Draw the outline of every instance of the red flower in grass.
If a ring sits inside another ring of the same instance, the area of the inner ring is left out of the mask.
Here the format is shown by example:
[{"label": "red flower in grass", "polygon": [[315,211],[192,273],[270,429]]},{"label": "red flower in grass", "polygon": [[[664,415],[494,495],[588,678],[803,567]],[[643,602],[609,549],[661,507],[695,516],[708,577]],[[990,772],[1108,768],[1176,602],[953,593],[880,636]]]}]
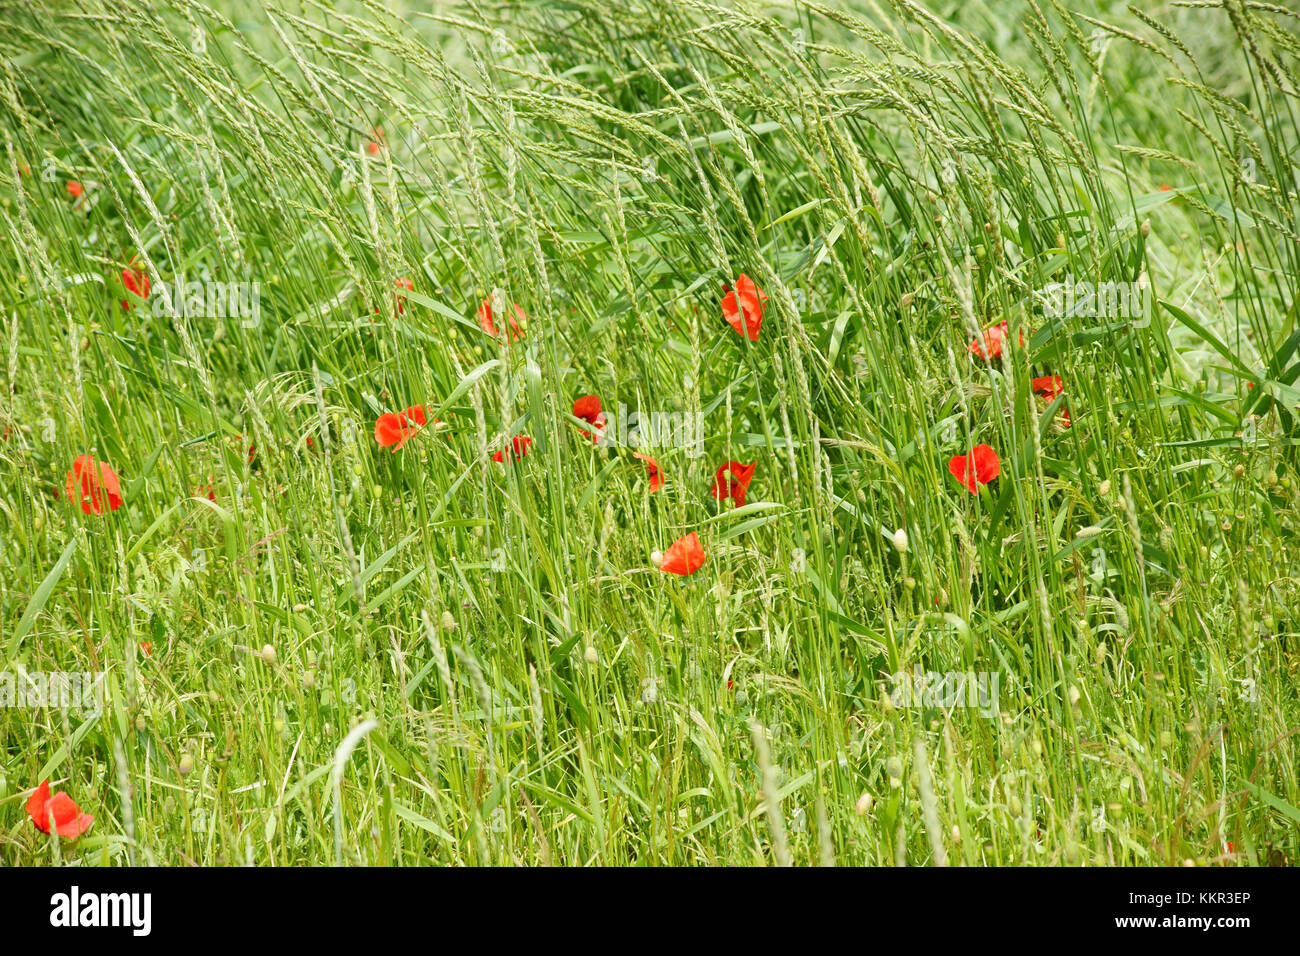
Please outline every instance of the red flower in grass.
[{"label": "red flower in grass", "polygon": [[[409,291],[413,291],[413,283],[411,279],[406,277],[400,277],[395,280],[395,284],[397,288]],[[406,298],[399,293],[396,294],[399,313],[404,313]]]},{"label": "red flower in grass", "polygon": [[750,277],[742,273],[737,280],[735,288],[727,290],[721,302],[723,316],[736,333],[751,340],[758,341],[763,315],[763,304],[768,298]]},{"label": "red flower in grass", "polygon": [[79,198],[83,195],[84,191],[83,185],[77,181],[69,180],[66,184],[67,193],[74,198]]},{"label": "red flower in grass", "polygon": [[[257,453],[255,444],[250,443],[247,450],[247,463],[254,468],[258,467],[257,462]],[[243,443],[244,437],[241,433],[235,436],[237,442]]]},{"label": "red flower in grass", "polygon": [[516,435],[511,440],[510,446],[493,454],[491,459],[495,462],[502,463],[507,461],[514,462],[526,456],[533,440],[527,436]]},{"label": "red flower in grass", "polygon": [[[495,338],[498,334],[494,319],[492,295],[482,301],[478,311],[478,321],[480,328],[490,336]],[[518,341],[523,338],[518,322],[526,320],[526,316],[521,306],[517,303],[513,303],[512,308],[514,315],[507,315],[508,321],[511,328],[511,341]]]},{"label": "red flower in grass", "polygon": [[[133,260],[131,264],[121,272],[122,282],[127,292],[142,300],[147,299],[150,293],[151,283],[147,274]],[[130,310],[132,306],[128,300],[121,300],[122,309]]]},{"label": "red flower in grass", "polygon": [[61,836],[73,840],[85,833],[93,823],[94,817],[81,811],[75,802],[64,791],[59,791],[51,797],[49,784],[47,780],[42,782],[30,798],[26,806],[27,811],[37,829],[42,833],[49,834],[52,819],[56,832]]},{"label": "red flower in grass", "polygon": [[603,430],[607,421],[606,416],[602,409],[602,403],[598,396],[592,395],[585,395],[574,401],[573,412],[574,417],[584,420],[595,427],[595,433],[583,430],[582,434],[598,444],[603,436]]},{"label": "red flower in grass", "polygon": [[756,462],[746,465],[733,461],[729,461],[716,471],[711,495],[720,501],[733,498],[736,502],[738,508],[744,505],[747,491],[756,467]]},{"label": "red flower in grass", "polygon": [[97,462],[93,456],[84,453],[75,459],[71,470],[67,472],[65,488],[68,500],[80,504],[83,513],[100,515],[106,511],[119,509],[123,502],[118,476],[106,462]]},{"label": "red flower in grass", "polygon": [[949,470],[972,494],[978,494],[978,485],[987,484],[1000,475],[1000,461],[996,452],[988,445],[982,444],[974,447],[968,456],[954,456],[949,463]]},{"label": "red flower in grass", "polygon": [[1058,376],[1033,377],[1031,384],[1033,392],[1051,401],[1063,392],[1063,380]]},{"label": "red flower in grass", "polygon": [[153,643],[149,641],[143,641],[139,643],[139,648],[146,657],[151,657],[153,647]]},{"label": "red flower in grass", "polygon": [[[413,291],[413,284],[412,280],[406,277],[400,277],[394,280],[395,287],[399,290],[404,289],[408,291]],[[397,309],[400,314],[404,314],[406,298],[399,291],[394,293],[397,304]],[[374,311],[377,315],[379,311],[377,306]]]},{"label": "red flower in grass", "polygon": [[415,434],[418,430],[428,424],[424,405],[414,405],[398,413],[385,413],[376,420],[374,435],[376,442],[382,447],[391,447],[394,452],[402,448]]},{"label": "red flower in grass", "polygon": [[705,563],[706,555],[696,533],[692,532],[673,543],[664,555],[660,568],[662,572],[686,576],[693,574]]},{"label": "red flower in grass", "polygon": [[[1009,324],[1005,321],[984,331],[982,338],[972,341],[969,346],[970,353],[988,362],[1002,355],[1006,341],[1009,336]],[[1024,334],[1022,330],[1019,336],[1019,344],[1023,347],[1025,343]]]},{"label": "red flower in grass", "polygon": [[661,470],[655,458],[634,451],[634,457],[645,462],[649,479],[649,491],[653,493],[658,491],[662,488],[664,481]]},{"label": "red flower in grass", "polygon": [[382,127],[376,126],[373,130],[373,134],[374,138],[367,143],[367,150],[370,155],[377,156],[380,152],[382,147],[381,145],[385,139],[385,134]]},{"label": "red flower in grass", "polygon": [[[1064,392],[1063,380],[1058,376],[1045,376],[1032,378],[1031,386],[1034,393],[1043,397],[1050,402]],[[1070,428],[1071,420],[1069,410],[1063,408],[1060,413],[1059,419],[1063,427]]]}]

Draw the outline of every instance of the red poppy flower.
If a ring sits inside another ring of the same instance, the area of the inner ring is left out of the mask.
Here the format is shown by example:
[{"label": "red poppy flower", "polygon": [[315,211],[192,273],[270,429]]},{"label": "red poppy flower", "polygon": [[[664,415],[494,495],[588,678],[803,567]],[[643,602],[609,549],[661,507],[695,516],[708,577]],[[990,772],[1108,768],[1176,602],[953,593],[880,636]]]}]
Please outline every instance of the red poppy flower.
[{"label": "red poppy flower", "polygon": [[495,462],[501,463],[507,460],[514,462],[526,456],[533,440],[529,436],[517,436],[512,437],[510,446],[493,454],[491,459]]},{"label": "red poppy flower", "polygon": [[418,430],[428,424],[424,405],[415,405],[408,408],[399,413],[385,413],[376,420],[374,435],[376,441],[382,448],[391,446],[394,452],[402,448],[406,442],[410,440]]},{"label": "red poppy flower", "polygon": [[755,341],[758,339],[763,316],[763,304],[768,298],[747,275],[743,274],[737,279],[735,288],[727,291],[722,300],[721,305],[724,317],[736,333]]},{"label": "red poppy flower", "polygon": [[[483,300],[478,311],[478,322],[481,329],[493,338],[498,334],[494,321],[492,303],[492,296]],[[523,309],[517,302],[512,305],[514,316],[507,316],[511,329],[511,341],[518,341],[523,337],[517,320],[522,321],[527,320]]]},{"label": "red poppy flower", "polygon": [[153,643],[149,641],[142,641],[139,645],[140,649],[146,657],[151,657],[153,647]]},{"label": "red poppy flower", "polygon": [[974,447],[968,456],[954,456],[949,463],[949,470],[972,494],[978,494],[978,485],[989,483],[1000,475],[1000,461],[996,452],[988,445],[982,444]]},{"label": "red poppy flower", "polygon": [[[411,279],[406,277],[400,277],[395,280],[395,285],[400,289],[404,289],[408,291],[413,291],[413,283]],[[399,313],[404,313],[404,306],[407,299],[398,292],[396,295]]]},{"label": "red poppy flower", "polygon": [[597,430],[594,434],[586,431],[582,431],[583,435],[591,438],[594,443],[599,443],[603,435],[603,431],[607,420],[602,408],[601,400],[596,395],[584,395],[574,402],[573,409],[573,416],[594,425]]},{"label": "red poppy flower", "polygon": [[999,357],[1002,353],[1005,340],[1008,334],[1008,323],[1004,322],[983,331],[982,338],[970,342],[969,351],[974,355],[987,361]]},{"label": "red poppy flower", "polygon": [[69,180],[66,184],[67,192],[74,198],[80,198],[84,193],[83,185],[77,181]]},{"label": "red poppy flower", "polygon": [[1042,396],[1051,401],[1063,392],[1063,382],[1059,376],[1045,376],[1032,378],[1031,386],[1034,393]]},{"label": "red poppy flower", "polygon": [[[121,271],[122,281],[126,291],[143,300],[148,298],[150,291],[151,283],[147,274],[133,261],[131,265]],[[130,310],[132,306],[128,300],[122,300],[121,304],[123,309]]]},{"label": "red poppy flower", "polygon": [[51,797],[49,783],[46,779],[34,792],[26,805],[26,809],[34,824],[41,833],[49,834],[52,816],[56,832],[61,836],[73,840],[85,833],[93,823],[94,817],[82,812],[75,802],[63,791],[59,791]]},{"label": "red poppy flower", "polygon": [[706,555],[696,533],[692,532],[673,543],[665,553],[659,569],[663,572],[685,576],[693,574],[705,563]]},{"label": "red poppy flower", "polygon": [[[413,291],[413,282],[408,278],[404,277],[400,277],[394,280],[396,289],[404,289],[408,291]],[[404,314],[406,298],[399,292],[395,292],[395,297],[399,314]],[[377,315],[379,311],[377,306],[374,311]]]},{"label": "red poppy flower", "polygon": [[716,471],[711,495],[720,501],[733,497],[738,507],[744,506],[747,491],[756,467],[756,462],[746,465],[733,461],[729,461]]},{"label": "red poppy flower", "polygon": [[83,513],[100,515],[106,511],[119,509],[123,503],[118,476],[106,462],[97,462],[92,455],[84,454],[75,458],[72,469],[67,474],[65,488],[68,500],[80,504]]},{"label": "red poppy flower", "polygon": [[[1032,390],[1049,401],[1053,400],[1064,391],[1063,380],[1058,376],[1034,377],[1031,383]],[[1063,408],[1060,413],[1059,419],[1063,427],[1068,428],[1072,424],[1068,409]]]},{"label": "red poppy flower", "polygon": [[1159,188],[1160,191],[1164,192],[1173,190],[1171,186],[1167,184],[1162,184]]},{"label": "red poppy flower", "polygon": [[655,458],[634,451],[634,457],[638,459],[646,462],[647,471],[649,476],[649,491],[653,493],[658,491],[662,488],[664,481],[661,470]]}]

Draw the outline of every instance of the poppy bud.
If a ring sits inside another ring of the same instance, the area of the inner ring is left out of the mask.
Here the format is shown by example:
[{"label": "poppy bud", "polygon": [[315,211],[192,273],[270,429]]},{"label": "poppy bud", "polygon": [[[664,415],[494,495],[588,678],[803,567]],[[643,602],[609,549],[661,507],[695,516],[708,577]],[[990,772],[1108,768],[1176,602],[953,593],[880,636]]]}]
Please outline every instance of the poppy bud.
[{"label": "poppy bud", "polygon": [[855,804],[855,811],[859,816],[863,816],[870,812],[874,802],[871,794],[864,791],[859,797]]},{"label": "poppy bud", "polygon": [[892,786],[898,786],[901,781],[903,773],[903,768],[901,760],[897,757],[893,756],[886,761],[886,770]]},{"label": "poppy bud", "polygon": [[273,666],[276,662],[276,652],[274,647],[269,644],[265,644],[262,649],[260,656],[266,663]]},{"label": "poppy bud", "polygon": [[178,767],[178,772],[182,777],[187,776],[193,771],[194,765],[193,757],[187,753],[181,756]]},{"label": "poppy bud", "polygon": [[907,553],[909,544],[907,532],[904,528],[900,528],[894,532],[891,538],[893,545],[898,552],[903,553]]},{"label": "poppy bud", "polygon": [[656,567],[660,567],[663,562],[663,555],[661,551],[656,550],[651,553],[650,558],[651,564]]},{"label": "poppy bud", "polygon": [[1141,236],[1145,237],[1149,236],[1151,229],[1151,224],[1149,219],[1143,221],[1140,227]]}]

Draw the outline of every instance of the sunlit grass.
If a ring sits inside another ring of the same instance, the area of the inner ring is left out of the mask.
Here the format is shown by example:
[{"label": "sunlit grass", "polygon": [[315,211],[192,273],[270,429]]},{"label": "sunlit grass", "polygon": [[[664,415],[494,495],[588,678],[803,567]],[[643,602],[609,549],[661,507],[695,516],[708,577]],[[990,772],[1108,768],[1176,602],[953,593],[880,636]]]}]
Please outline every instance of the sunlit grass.
[{"label": "sunlit grass", "polygon": [[[105,709],[0,708],[0,861],[191,864],[1243,864],[1295,862],[1300,814],[1296,514],[1300,149],[1295,16],[1265,4],[1182,5],[838,3],[773,6],[640,2],[440,6],[434,15],[367,3],[87,3],[0,9],[0,258],[0,528],[0,671],[107,671]],[[570,411],[588,393],[605,407],[702,419],[702,447],[651,448],[666,481],[656,492],[632,447],[596,447]],[[161,315],[157,289],[180,280],[260,283],[257,319]],[[921,672],[997,675],[997,708],[898,705],[890,674]],[[26,797],[46,777],[97,818],[87,836],[60,844],[33,829]],[[1141,289],[1142,316],[1052,314],[1051,288],[1066,279]],[[86,515],[65,497],[65,475],[83,452],[113,465],[126,501],[116,512]],[[768,295],[758,339],[741,338],[723,321],[721,298],[743,272]],[[996,450],[1002,473],[973,496],[949,473],[949,460],[980,444]],[[375,419],[420,404],[429,421],[396,452],[375,444]],[[708,560],[687,578],[660,573],[651,558],[694,530]],[[756,463],[744,508],[710,494],[718,467]],[[522,337],[484,335],[477,314],[487,298],[500,332],[518,302]],[[967,346],[1006,321],[1003,355],[986,362]],[[130,296],[121,275],[134,261],[153,280],[150,300]],[[492,461],[515,434],[534,440],[521,461]],[[1064,391],[1046,399],[1032,380],[1054,376]]]}]

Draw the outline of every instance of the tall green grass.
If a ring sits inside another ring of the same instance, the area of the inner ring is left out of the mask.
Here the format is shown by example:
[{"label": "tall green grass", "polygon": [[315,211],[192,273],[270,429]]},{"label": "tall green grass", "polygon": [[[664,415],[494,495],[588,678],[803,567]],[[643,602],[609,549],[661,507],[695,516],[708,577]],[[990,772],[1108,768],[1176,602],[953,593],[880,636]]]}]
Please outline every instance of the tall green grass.
[{"label": "tall green grass", "polygon": [[[928,864],[1225,864],[1295,862],[1300,811],[1296,520],[1300,145],[1296,14],[1272,3],[856,2],[776,5],[614,0],[518,4],[222,3],[84,0],[0,5],[1,407],[0,668],[108,672],[105,710],[0,709],[0,859],[7,863]],[[595,449],[568,412],[588,392],[617,407],[704,415],[705,454],[654,450],[668,482],[654,494],[630,448]],[[179,277],[261,282],[261,323],[155,315],[147,302],[124,311],[120,273],[134,258],[158,284]],[[999,709],[893,706],[890,674],[914,671],[998,673]],[[1142,283],[1149,304],[1141,321],[1044,312],[1049,286],[1065,280]],[[23,810],[28,791],[48,776],[98,818],[88,836],[61,844],[34,831]],[[128,500],[116,513],[87,517],[62,496],[64,474],[83,451],[112,463]],[[759,340],[742,340],[722,321],[719,299],[742,272],[770,296]],[[395,455],[374,445],[375,418],[420,402],[438,419]],[[981,442],[999,451],[1002,477],[973,497],[948,472],[948,459]],[[695,529],[709,561],[689,579],[659,574],[649,556]],[[474,313],[494,293],[528,313],[521,342],[483,335]],[[743,511],[709,496],[715,468],[730,459],[758,464]],[[979,362],[966,345],[1001,320],[1012,329],[1003,361]],[[535,440],[513,468],[489,458],[515,433]],[[1050,406],[1030,389],[1041,375],[1060,375],[1065,394]]]}]

